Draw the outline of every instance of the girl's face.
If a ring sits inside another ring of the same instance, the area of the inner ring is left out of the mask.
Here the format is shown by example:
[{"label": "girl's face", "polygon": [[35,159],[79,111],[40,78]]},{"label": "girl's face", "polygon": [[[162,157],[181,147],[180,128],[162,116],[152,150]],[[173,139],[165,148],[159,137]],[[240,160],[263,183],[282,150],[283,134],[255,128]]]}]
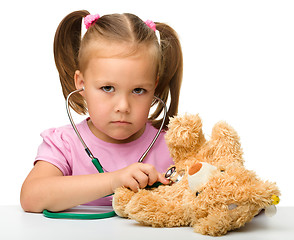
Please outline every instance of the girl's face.
[{"label": "girl's face", "polygon": [[[76,71],[75,78],[77,88],[85,87],[85,89],[82,93],[87,103],[88,111],[90,116],[89,127],[95,136],[104,141],[114,143],[123,143],[132,141],[141,136],[144,131],[146,122],[147,121],[157,82],[154,63],[153,59],[148,51],[138,50],[134,55],[124,57],[106,54],[104,54],[112,57],[103,56],[93,57],[89,60],[87,67],[83,73]],[[106,53],[113,53],[118,50],[107,46]]]}]

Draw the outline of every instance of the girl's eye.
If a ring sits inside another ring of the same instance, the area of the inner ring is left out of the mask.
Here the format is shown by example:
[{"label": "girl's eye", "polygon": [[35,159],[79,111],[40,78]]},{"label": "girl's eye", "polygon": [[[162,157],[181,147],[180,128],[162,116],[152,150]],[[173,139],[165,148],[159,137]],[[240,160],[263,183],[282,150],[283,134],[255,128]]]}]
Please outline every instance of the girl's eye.
[{"label": "girl's eye", "polygon": [[134,93],[138,95],[140,95],[146,92],[146,90],[142,88],[136,88],[133,90],[133,94]]},{"label": "girl's eye", "polygon": [[100,88],[105,92],[108,93],[114,92],[114,87],[112,86],[104,86]]}]

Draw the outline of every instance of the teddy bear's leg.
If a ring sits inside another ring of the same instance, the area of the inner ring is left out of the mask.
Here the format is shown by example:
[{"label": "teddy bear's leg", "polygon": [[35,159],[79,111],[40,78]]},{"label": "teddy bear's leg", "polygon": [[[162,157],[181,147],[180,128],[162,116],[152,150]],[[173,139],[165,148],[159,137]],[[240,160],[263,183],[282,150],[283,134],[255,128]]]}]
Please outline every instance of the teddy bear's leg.
[{"label": "teddy bear's leg", "polygon": [[121,187],[115,190],[115,194],[113,196],[112,205],[115,212],[118,216],[127,218],[128,216],[128,215],[125,211],[125,209],[127,205],[135,193],[129,189],[124,187]]},{"label": "teddy bear's leg", "polygon": [[126,206],[126,212],[128,212],[130,218],[135,220],[144,225],[149,225],[155,227],[167,227],[184,226],[189,225],[189,219],[185,218],[184,211],[180,204],[176,201],[169,201],[163,198],[161,193],[157,193],[143,189],[138,192],[132,199],[130,203]]},{"label": "teddy bear's leg", "polygon": [[199,219],[195,225],[193,226],[195,232],[200,233],[204,235],[217,236],[225,235],[230,227],[230,221],[225,213],[220,211],[216,211],[216,212],[211,214],[204,218]]},{"label": "teddy bear's leg", "polygon": [[216,209],[211,210],[207,217],[198,220],[194,226],[194,231],[205,235],[218,236],[224,235],[229,231],[239,228],[243,226],[248,222],[258,213],[258,209],[252,205],[247,205],[245,206],[240,206],[232,210]]},{"label": "teddy bear's leg", "polygon": [[211,141],[211,148],[214,152],[213,156],[220,158],[225,157],[224,161],[225,161],[227,165],[229,162],[238,162],[243,165],[244,160],[242,156],[243,152],[241,146],[239,137],[236,131],[229,125],[225,122],[220,122],[216,124],[215,125],[212,130]]}]

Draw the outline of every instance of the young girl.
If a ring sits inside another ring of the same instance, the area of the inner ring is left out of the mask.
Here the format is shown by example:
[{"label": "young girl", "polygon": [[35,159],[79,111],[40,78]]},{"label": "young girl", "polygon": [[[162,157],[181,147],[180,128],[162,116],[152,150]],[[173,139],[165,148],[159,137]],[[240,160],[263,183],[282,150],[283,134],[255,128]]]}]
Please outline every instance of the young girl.
[{"label": "young girl", "polygon": [[[21,192],[21,205],[25,211],[36,212],[41,212],[45,209],[52,211],[61,211],[81,204],[96,205],[111,205],[111,197],[101,198],[114,192],[117,187],[124,186],[136,191],[158,181],[164,184],[170,182],[161,175],[172,163],[164,138],[163,130],[152,149],[142,163],[138,163],[139,158],[149,145],[163,120],[155,120],[161,113],[163,108],[159,103],[153,114],[149,118],[149,111],[154,102],[154,94],[166,102],[170,95],[170,101],[165,126],[166,130],[169,118],[177,113],[179,95],[182,78],[183,61],[181,47],[176,32],[166,24],[149,21],[145,22],[133,14],[91,15],[86,11],[76,11],[65,17],[60,24],[56,32],[54,43],[54,57],[59,74],[64,96],[77,89],[84,88],[84,91],[72,95],[70,105],[79,114],[89,114],[89,118],[81,122],[77,127],[82,137],[93,153],[100,161],[105,173],[98,173],[85,151],[74,131],[70,125],[45,131],[41,134],[43,141],[39,148],[34,167],[25,180]],[[84,17],[87,31],[81,40],[81,23]]]}]

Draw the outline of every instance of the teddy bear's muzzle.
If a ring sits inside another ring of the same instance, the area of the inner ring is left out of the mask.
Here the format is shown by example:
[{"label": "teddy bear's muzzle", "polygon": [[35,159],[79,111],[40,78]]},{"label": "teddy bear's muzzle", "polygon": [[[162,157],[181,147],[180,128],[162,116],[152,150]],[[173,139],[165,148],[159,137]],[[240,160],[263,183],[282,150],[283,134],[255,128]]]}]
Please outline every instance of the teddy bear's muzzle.
[{"label": "teddy bear's muzzle", "polygon": [[211,176],[213,176],[217,169],[216,167],[205,162],[197,162],[190,167],[188,171],[188,181],[190,189],[194,192],[198,190],[202,185],[206,184]]}]

